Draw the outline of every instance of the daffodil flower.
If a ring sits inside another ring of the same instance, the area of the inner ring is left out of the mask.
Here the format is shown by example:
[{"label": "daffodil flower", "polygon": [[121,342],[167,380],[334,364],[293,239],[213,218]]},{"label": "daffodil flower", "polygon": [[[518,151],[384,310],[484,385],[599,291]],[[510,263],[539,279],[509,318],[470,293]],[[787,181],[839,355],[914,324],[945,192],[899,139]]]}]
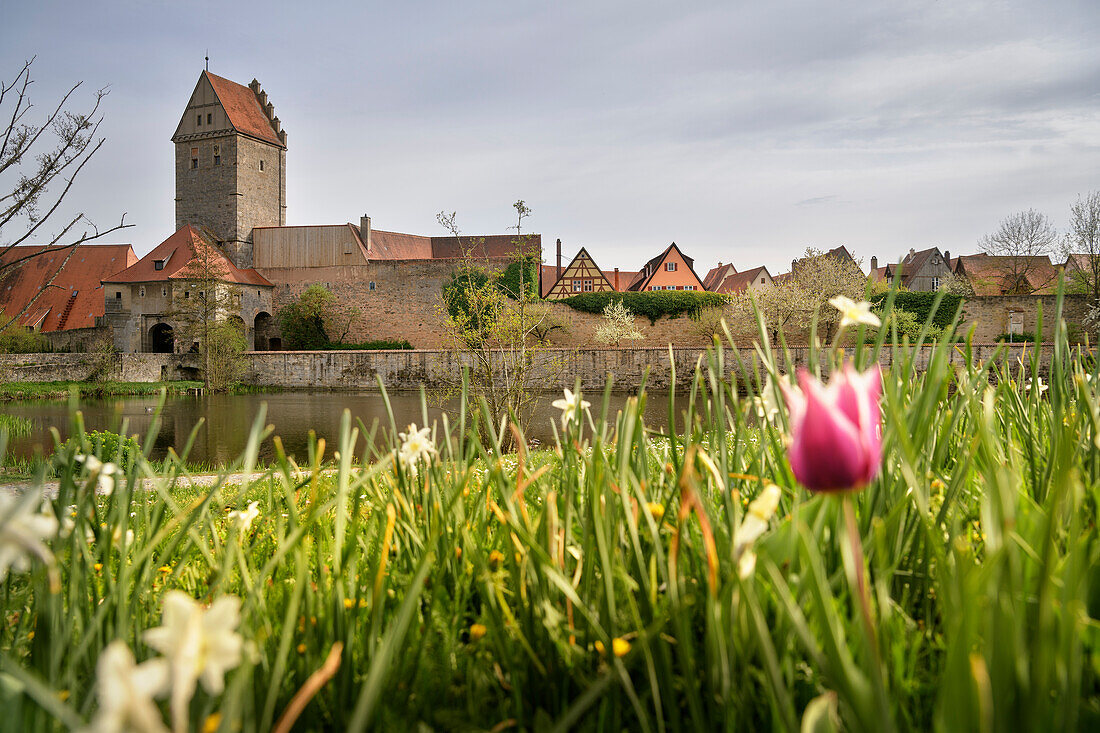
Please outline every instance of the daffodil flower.
[{"label": "daffodil flower", "polygon": [[169,678],[168,661],[158,658],[136,665],[133,653],[124,642],[116,640],[104,649],[98,660],[96,686],[99,708],[88,731],[92,733],[119,733],[131,731],[139,733],[167,733],[160,710],[153,698],[166,692]]},{"label": "daffodil flower", "polygon": [[51,511],[34,512],[35,501],[28,496],[14,496],[0,492],[0,582],[5,579],[10,568],[16,572],[26,572],[30,567],[30,557],[36,557],[46,564],[53,564],[53,555],[44,541],[57,535],[59,527],[58,521]]},{"label": "daffodil flower", "polygon": [[199,681],[208,693],[216,695],[224,691],[224,672],[239,665],[242,657],[243,640],[236,631],[240,621],[240,599],[231,595],[219,597],[207,608],[181,591],[173,590],[166,594],[163,605],[162,626],[147,630],[144,634],[145,643],[166,657],[169,665],[171,690],[170,699],[174,730],[183,730],[187,728],[188,707]]},{"label": "daffodil flower", "polygon": [[252,501],[245,510],[237,510],[229,512],[228,517],[236,526],[240,534],[247,532],[255,518],[259,515],[258,501]]},{"label": "daffodil flower", "polygon": [[553,401],[552,406],[562,411],[561,417],[563,429],[567,426],[569,422],[575,419],[578,409],[582,410],[586,410],[590,407],[591,403],[587,401],[583,400],[580,393],[574,394],[570,389],[564,389],[564,398]]},{"label": "daffodil flower", "polygon": [[431,430],[427,426],[418,430],[415,423],[409,425],[406,432],[398,433],[402,443],[397,454],[401,463],[406,466],[413,475],[417,473],[418,464],[422,461],[429,461],[437,452],[435,445],[430,436]]},{"label": "daffodil flower", "polygon": [[108,496],[113,493],[117,477],[123,473],[115,463],[103,463],[94,455],[81,455],[74,456],[75,461],[83,464],[89,473],[89,480],[95,480],[97,493]]},{"label": "daffodil flower", "polygon": [[841,330],[851,325],[863,324],[877,328],[881,326],[881,322],[878,316],[871,312],[871,304],[865,301],[857,302],[843,295],[839,295],[827,301],[842,314],[839,326]]}]

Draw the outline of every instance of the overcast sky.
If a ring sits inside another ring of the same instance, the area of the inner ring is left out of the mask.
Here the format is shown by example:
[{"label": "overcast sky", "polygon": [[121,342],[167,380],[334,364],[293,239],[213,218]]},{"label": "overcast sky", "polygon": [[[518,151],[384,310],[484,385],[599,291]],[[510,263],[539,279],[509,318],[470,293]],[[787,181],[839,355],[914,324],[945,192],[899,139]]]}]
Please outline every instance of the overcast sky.
[{"label": "overcast sky", "polygon": [[0,71],[10,77],[25,58],[37,54],[35,102],[44,109],[69,82],[82,79],[90,89],[110,84],[103,128],[108,143],[79,179],[68,203],[101,224],[125,212],[135,226],[122,236],[142,255],[174,231],[172,135],[209,52],[211,72],[245,84],[258,77],[288,132],[288,225],[355,221],[366,212],[377,229],[441,235],[435,213],[454,210],[467,233],[503,233],[513,222],[511,203],[522,197],[533,210],[529,227],[542,234],[547,262],[559,237],[567,256],[585,245],[602,266],[635,269],[674,239],[703,272],[719,260],[744,269],[764,263],[776,274],[808,245],[827,249],[843,243],[865,260],[933,246],[966,253],[1008,213],[1035,206],[1064,227],[1074,198],[1100,185],[1100,3],[1095,0],[957,0],[693,2],[348,2],[40,2],[5,2],[0,25]]}]

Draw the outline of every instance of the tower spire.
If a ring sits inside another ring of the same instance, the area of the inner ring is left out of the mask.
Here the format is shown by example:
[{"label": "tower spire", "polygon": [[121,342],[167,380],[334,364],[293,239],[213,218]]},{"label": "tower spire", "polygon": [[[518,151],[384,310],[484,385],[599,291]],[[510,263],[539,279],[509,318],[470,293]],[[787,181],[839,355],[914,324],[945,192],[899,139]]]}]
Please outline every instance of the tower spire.
[{"label": "tower spire", "polygon": [[205,58],[205,70],[209,72],[209,53],[207,48]]}]

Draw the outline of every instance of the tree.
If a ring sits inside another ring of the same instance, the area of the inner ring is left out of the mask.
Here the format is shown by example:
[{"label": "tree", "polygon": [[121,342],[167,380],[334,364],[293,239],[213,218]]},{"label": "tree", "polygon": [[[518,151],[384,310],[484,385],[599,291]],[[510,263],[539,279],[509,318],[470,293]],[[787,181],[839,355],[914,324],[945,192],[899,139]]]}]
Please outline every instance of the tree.
[{"label": "tree", "polygon": [[216,391],[230,386],[219,376],[231,370],[217,361],[229,352],[221,350],[215,342],[230,335],[221,323],[231,318],[239,319],[241,294],[240,288],[228,281],[224,256],[210,243],[208,234],[204,234],[203,241],[197,244],[190,262],[180,271],[181,277],[173,286],[171,315],[180,323],[180,343],[196,343],[201,359],[205,388]]},{"label": "tree", "polygon": [[1049,267],[1049,255],[1054,252],[1058,241],[1057,231],[1046,215],[1031,209],[1010,215],[1002,220],[996,231],[979,239],[979,246],[983,253],[997,258],[992,264],[992,269],[1003,281],[1003,287],[1009,292],[1027,291],[1032,292],[1050,284],[1057,275],[1055,270]]},{"label": "tree", "polygon": [[634,315],[630,310],[626,308],[621,300],[615,300],[607,304],[604,310],[601,324],[597,328],[595,336],[599,342],[618,346],[622,340],[635,341],[644,339],[644,336],[635,324]]},{"label": "tree", "polygon": [[[10,82],[0,80],[0,118],[8,122],[0,130],[0,259],[0,279],[14,272],[28,261],[45,253],[47,245],[52,252],[64,251],[65,256],[45,285],[14,317],[0,323],[2,332],[25,314],[66,265],[79,245],[105,236],[128,226],[123,215],[117,225],[101,230],[81,211],[59,220],[55,218],[79,174],[105,142],[98,132],[103,119],[98,110],[108,90],[99,89],[84,111],[73,111],[74,97],[83,82],[75,83],[53,108],[37,121],[31,121],[29,115],[33,107],[30,96],[32,59],[23,64]],[[25,255],[13,256],[13,248],[26,244],[40,244],[45,239],[47,244]],[[55,223],[59,228],[51,234],[44,235],[47,223]],[[77,232],[82,223],[89,228]]]},{"label": "tree", "polygon": [[1095,299],[1100,299],[1100,191],[1093,191],[1080,198],[1072,205],[1070,227],[1062,241],[1062,254],[1066,267],[1067,288],[1072,292],[1084,293]]},{"label": "tree", "polygon": [[334,343],[343,343],[360,314],[357,308],[339,302],[333,294],[320,284],[315,284],[308,287],[296,301],[283,306],[278,313],[283,341],[287,348],[294,350],[312,350],[327,349]]},{"label": "tree", "polygon": [[[512,414],[523,423],[529,418],[530,408],[538,391],[555,382],[564,362],[558,354],[547,349],[545,336],[554,325],[550,309],[532,306],[537,302],[537,281],[530,272],[533,259],[531,238],[522,233],[523,220],[532,212],[521,199],[514,204],[517,216],[516,234],[509,265],[502,268],[499,261],[494,262],[481,241],[463,236],[457,222],[456,212],[440,212],[436,219],[458,242],[463,258],[452,277],[443,287],[443,319],[448,331],[446,346],[468,366],[468,386],[471,396],[484,398],[494,422],[503,414]],[[449,391],[460,386],[459,374],[443,374],[438,377]],[[510,274],[520,270],[513,283]]]}]

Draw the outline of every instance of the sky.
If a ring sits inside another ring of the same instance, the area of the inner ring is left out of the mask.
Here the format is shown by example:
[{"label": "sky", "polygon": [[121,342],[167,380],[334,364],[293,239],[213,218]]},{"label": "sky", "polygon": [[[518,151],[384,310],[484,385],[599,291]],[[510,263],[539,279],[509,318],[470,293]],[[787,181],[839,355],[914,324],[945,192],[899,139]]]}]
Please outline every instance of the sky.
[{"label": "sky", "polygon": [[498,234],[515,224],[512,203],[522,198],[533,211],[524,228],[541,234],[548,263],[559,237],[567,259],[584,245],[603,268],[635,269],[675,240],[701,274],[721,260],[744,270],[762,264],[778,274],[806,249],[845,245],[861,259],[895,260],[912,248],[967,253],[1008,214],[1031,207],[1045,212],[1063,229],[1076,196],[1100,187],[1100,6],[1095,0],[978,0],[630,2],[262,2],[39,2],[5,3],[0,24],[0,75],[9,78],[33,55],[35,112],[42,113],[74,81],[85,82],[77,101],[86,104],[93,89],[109,85],[101,130],[107,142],[77,180],[63,208],[104,225],[125,214],[132,227],[116,237],[143,255],[174,230],[173,133],[209,52],[211,72],[244,84],[259,78],[288,134],[288,225],[354,222],[367,213],[376,229],[441,236],[436,213],[455,211],[463,233]]}]

